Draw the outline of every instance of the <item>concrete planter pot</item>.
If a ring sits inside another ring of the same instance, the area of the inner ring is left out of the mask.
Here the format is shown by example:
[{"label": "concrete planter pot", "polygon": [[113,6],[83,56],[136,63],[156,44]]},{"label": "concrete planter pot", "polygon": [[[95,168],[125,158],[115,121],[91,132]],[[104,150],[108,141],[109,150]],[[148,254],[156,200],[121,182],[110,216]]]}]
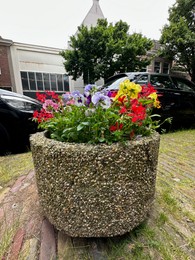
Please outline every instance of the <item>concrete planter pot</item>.
[{"label": "concrete planter pot", "polygon": [[67,143],[60,142],[46,138],[44,132],[32,135],[30,140],[36,175],[37,184],[40,200],[44,213],[52,224],[59,230],[63,230],[69,235],[73,237],[105,237],[121,235],[130,231],[144,220],[151,208],[154,198],[155,190],[156,172],[160,139],[159,133],[155,133],[149,137],[143,137],[136,141],[130,141],[124,144],[117,143],[110,145],[100,144],[96,145]]}]

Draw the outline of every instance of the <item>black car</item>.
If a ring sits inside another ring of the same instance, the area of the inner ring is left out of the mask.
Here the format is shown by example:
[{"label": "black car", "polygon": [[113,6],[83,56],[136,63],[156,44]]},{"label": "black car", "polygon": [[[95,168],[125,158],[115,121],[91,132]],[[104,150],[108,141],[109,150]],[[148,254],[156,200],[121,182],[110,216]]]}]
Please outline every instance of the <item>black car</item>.
[{"label": "black car", "polygon": [[109,78],[106,82],[100,89],[113,90],[118,90],[120,83],[126,79],[141,85],[151,84],[156,89],[159,96],[159,100],[161,103],[161,108],[156,111],[155,112],[161,115],[163,120],[168,117],[173,117],[173,125],[185,125],[187,124],[191,126],[195,124],[195,84],[187,79],[174,76],[171,76],[167,74],[152,73],[146,72],[131,72],[127,73],[121,73]]},{"label": "black car", "polygon": [[25,147],[29,146],[29,135],[37,131],[37,125],[33,120],[32,122],[33,111],[41,109],[41,104],[36,100],[20,94],[2,89],[0,89],[0,154],[3,154],[7,152],[14,152],[23,151]]}]

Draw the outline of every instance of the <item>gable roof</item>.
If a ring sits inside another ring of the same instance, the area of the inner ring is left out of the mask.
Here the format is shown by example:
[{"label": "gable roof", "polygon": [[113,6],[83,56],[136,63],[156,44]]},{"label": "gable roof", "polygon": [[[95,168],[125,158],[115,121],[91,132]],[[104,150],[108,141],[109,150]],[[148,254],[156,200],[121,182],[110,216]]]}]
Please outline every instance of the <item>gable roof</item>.
[{"label": "gable roof", "polygon": [[[97,24],[98,19],[105,19],[105,18],[99,4],[99,0],[93,0],[93,4],[91,8],[85,17],[82,23],[80,24],[86,26],[89,28],[92,26],[93,27],[95,27]],[[70,46],[70,41],[68,41],[68,49],[72,48]],[[76,37],[78,33],[78,28],[75,34]]]},{"label": "gable roof", "polygon": [[84,25],[88,27],[94,26],[98,25],[97,24],[98,19],[105,19],[105,18],[99,4],[99,0],[93,0],[93,4],[91,8],[84,19],[82,23]]}]

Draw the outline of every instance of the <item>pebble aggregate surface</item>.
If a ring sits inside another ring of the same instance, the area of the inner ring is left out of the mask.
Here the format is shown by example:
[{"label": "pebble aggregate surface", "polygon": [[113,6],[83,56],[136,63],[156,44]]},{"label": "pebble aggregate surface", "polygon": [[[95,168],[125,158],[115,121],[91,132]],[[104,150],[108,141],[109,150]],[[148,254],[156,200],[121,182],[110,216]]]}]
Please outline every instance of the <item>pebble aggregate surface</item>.
[{"label": "pebble aggregate surface", "polygon": [[144,137],[134,141],[109,145],[102,144],[98,145],[67,143],[60,142],[46,138],[43,132],[37,133],[31,137],[31,146],[36,175],[36,179],[40,201],[44,214],[57,229],[65,231],[69,235],[73,237],[106,237],[125,234],[131,230],[146,218],[147,214],[150,209],[154,199],[156,174],[160,138],[158,132],[149,137]]}]

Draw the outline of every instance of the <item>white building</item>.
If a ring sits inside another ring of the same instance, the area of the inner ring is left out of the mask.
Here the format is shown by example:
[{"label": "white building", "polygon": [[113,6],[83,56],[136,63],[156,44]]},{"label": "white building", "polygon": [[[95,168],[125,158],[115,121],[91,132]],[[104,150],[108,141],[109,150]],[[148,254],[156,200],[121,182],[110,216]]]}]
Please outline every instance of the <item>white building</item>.
[{"label": "white building", "polygon": [[25,44],[17,43],[13,43],[10,47],[11,58],[12,62],[14,83],[13,89],[19,93],[23,93],[28,96],[35,97],[35,93],[38,91],[52,90],[59,93],[67,91],[72,90],[69,84],[69,78],[66,73],[63,63],[64,62],[63,58],[59,54],[61,49]]},{"label": "white building", "polygon": [[[81,78],[76,81],[72,80],[71,77],[67,76],[63,63],[64,61],[63,57],[59,54],[62,50],[57,48],[53,48],[35,45],[21,43],[17,43],[10,40],[7,40],[0,38],[0,48],[4,54],[7,63],[9,62],[9,67],[6,63],[6,66],[0,64],[2,68],[0,81],[0,87],[3,88],[11,89],[16,92],[21,93],[35,98],[37,91],[42,92],[46,90],[52,90],[58,93],[63,93],[66,91],[72,91],[77,89],[82,92],[84,86],[82,78]],[[99,5],[99,0],[93,0],[93,4],[86,16],[81,24],[83,24],[88,27],[92,26],[96,26],[98,18],[104,18],[104,16]],[[9,81],[8,80],[5,87],[5,80],[1,80],[4,76],[4,73],[10,74]],[[4,68],[8,71],[6,73]],[[9,41],[9,45],[7,42]]]}]

